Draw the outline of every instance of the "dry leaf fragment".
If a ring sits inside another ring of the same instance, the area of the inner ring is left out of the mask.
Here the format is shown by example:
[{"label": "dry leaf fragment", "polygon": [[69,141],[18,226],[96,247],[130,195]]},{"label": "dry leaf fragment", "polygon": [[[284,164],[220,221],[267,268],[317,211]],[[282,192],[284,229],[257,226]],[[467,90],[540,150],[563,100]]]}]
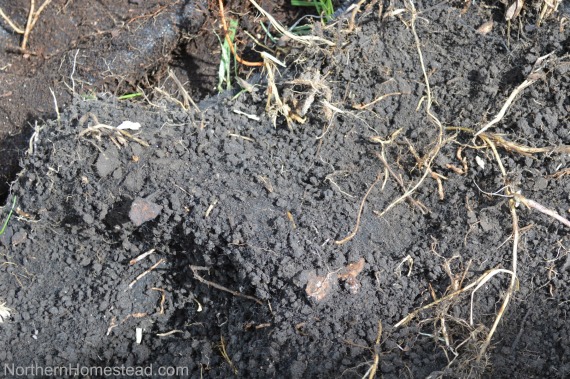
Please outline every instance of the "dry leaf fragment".
[{"label": "dry leaf fragment", "polygon": [[129,214],[129,218],[137,227],[148,221],[152,220],[160,214],[162,210],[162,206],[159,205],[146,199],[136,197],[133,202]]},{"label": "dry leaf fragment", "polygon": [[524,5],[524,0],[515,0],[509,7],[506,12],[505,17],[506,21],[510,21],[516,18],[520,13],[521,12]]},{"label": "dry leaf fragment", "polygon": [[338,279],[345,281],[347,287],[352,294],[356,294],[361,286],[359,282],[356,278],[360,273],[363,270],[365,261],[364,258],[361,258],[356,262],[351,263],[341,270],[338,275]]},{"label": "dry leaf fragment", "polygon": [[7,320],[10,316],[10,312],[12,310],[4,305],[7,303],[0,303],[0,323],[3,323],[6,318]]},{"label": "dry leaf fragment", "polygon": [[306,292],[309,297],[310,298],[318,302],[322,301],[331,291],[335,280],[341,280],[345,282],[347,287],[352,294],[356,294],[359,290],[361,286],[357,278],[357,277],[364,268],[364,258],[361,258],[356,262],[351,263],[336,272],[329,273],[325,276],[319,276],[312,272],[308,274],[308,280],[306,288]]},{"label": "dry leaf fragment", "polygon": [[318,302],[322,301],[330,292],[332,287],[331,282],[333,275],[329,274],[326,276],[319,276],[314,273],[310,273],[308,282],[306,288],[306,292],[309,297]]},{"label": "dry leaf fragment", "polygon": [[494,24],[493,19],[482,24],[476,31],[478,34],[485,35],[492,31]]},{"label": "dry leaf fragment", "polygon": [[137,122],[128,121],[127,119],[127,121],[123,121],[120,125],[117,126],[117,129],[122,130],[127,130],[125,129],[134,130],[138,130],[141,128],[141,124]]}]

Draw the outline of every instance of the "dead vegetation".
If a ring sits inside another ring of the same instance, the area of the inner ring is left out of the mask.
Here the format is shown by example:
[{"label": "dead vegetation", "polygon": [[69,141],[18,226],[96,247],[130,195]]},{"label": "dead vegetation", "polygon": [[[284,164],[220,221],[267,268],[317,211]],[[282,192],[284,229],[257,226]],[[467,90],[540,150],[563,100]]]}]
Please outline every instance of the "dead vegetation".
[{"label": "dead vegetation", "polygon": [[20,51],[25,54],[29,54],[27,47],[30,34],[33,29],[38,21],[41,14],[44,10],[51,2],[53,0],[45,0],[37,9],[35,0],[30,0],[30,5],[26,24],[24,28],[20,27],[14,22],[11,19],[0,7],[0,15],[8,24],[12,29],[15,32],[23,35],[20,47]]},{"label": "dead vegetation", "polygon": [[[469,149],[490,151],[495,160],[505,187],[503,196],[508,198],[512,229],[511,269],[492,268],[468,284],[463,283],[469,275],[470,263],[466,264],[458,274],[451,271],[451,260],[445,260],[443,267],[450,280],[450,286],[444,295],[440,297],[430,288],[433,302],[416,309],[396,324],[395,328],[405,325],[429,311],[432,315],[419,321],[419,325],[432,324],[434,332],[429,335],[444,351],[448,359],[448,368],[452,367],[469,377],[481,375],[487,363],[489,347],[518,285],[517,268],[520,233],[517,208],[520,204],[536,210],[557,220],[570,227],[570,222],[556,212],[525,197],[509,180],[509,175],[502,162],[501,151],[528,156],[539,154],[570,153],[570,146],[533,147],[514,142],[502,134],[490,132],[490,129],[500,124],[511,106],[525,89],[544,79],[547,67],[553,64],[552,53],[538,58],[532,71],[510,94],[494,117],[479,128],[445,126],[432,108],[434,100],[430,84],[430,75],[425,64],[423,51],[425,47],[415,27],[420,13],[412,1],[405,1],[405,7],[382,9],[382,2],[372,1],[367,6],[364,13],[371,11],[376,3],[382,19],[397,17],[410,31],[413,37],[418,59],[418,70],[422,73],[425,92],[417,106],[434,127],[435,140],[428,142],[429,148],[423,155],[417,151],[412,141],[405,139],[409,151],[416,163],[415,169],[421,173],[414,183],[405,183],[401,175],[393,169],[386,155],[386,149],[398,139],[401,129],[386,138],[375,136],[370,141],[380,145],[378,156],[383,172],[378,175],[360,200],[353,229],[347,236],[335,242],[340,246],[353,239],[358,233],[364,206],[375,186],[382,182],[381,191],[390,179],[394,180],[403,192],[400,196],[394,199],[381,211],[376,211],[377,216],[382,217],[399,204],[406,201],[425,215],[430,211],[422,202],[414,198],[417,191],[424,186],[428,177],[435,181],[435,189],[441,202],[445,200],[444,181],[448,178],[434,169],[434,162],[446,144],[457,143],[458,133],[466,133],[474,139],[472,144],[460,144],[456,154],[459,166],[449,164],[445,167],[457,175],[466,175],[471,165],[464,154]],[[267,97],[266,110],[275,124],[278,116],[284,117],[289,126],[304,123],[306,114],[316,103],[318,97],[323,98],[321,104],[332,104],[332,91],[318,72],[306,72],[296,79],[287,83],[289,87],[281,94],[277,84],[278,66],[284,67],[285,63],[266,53],[263,62],[245,62],[232,50],[238,62],[247,66],[262,66],[267,79]],[[502,303],[492,324],[487,326],[476,322],[473,310],[477,291],[494,278],[505,274],[511,279],[502,297]],[[358,290],[359,285],[356,279],[364,264],[364,260],[323,276],[312,273],[308,279],[306,295],[319,303],[334,290],[336,280],[345,280],[352,293]],[[379,95],[368,103],[352,104],[352,110],[364,111],[391,96],[407,95],[401,92],[390,92]],[[452,315],[451,308],[470,295],[470,316],[468,320]],[[541,9],[537,25],[555,12],[561,1],[547,0],[539,3]],[[365,376],[374,377],[380,365],[378,349],[383,328],[379,322],[373,362]],[[510,22],[517,18],[525,5],[522,0],[515,0],[506,9],[505,19]],[[304,45],[311,45],[315,39],[296,40],[254,2],[250,0],[272,23],[284,36]],[[343,31],[350,34],[356,28],[356,18],[365,1],[358,1],[348,20],[348,28]],[[330,108],[322,107],[323,120],[330,121],[334,114]],[[494,25],[490,23],[479,28],[478,33],[488,33]],[[244,296],[224,288],[224,290],[238,296]],[[346,113],[341,107],[335,106],[335,110]],[[456,132],[448,137],[445,132]],[[223,14],[223,5],[220,0],[220,9]],[[227,38],[227,27],[223,26]]]},{"label": "dead vegetation", "polygon": [[[553,210],[525,197],[511,181],[503,163],[502,152],[531,157],[540,154],[570,153],[570,147],[565,145],[541,147],[533,147],[511,141],[508,136],[490,131],[494,127],[500,124],[512,105],[524,90],[537,82],[545,79],[546,72],[557,64],[551,53],[537,59],[531,72],[511,93],[502,103],[500,110],[488,123],[481,119],[481,128],[465,127],[447,127],[432,110],[433,96],[422,50],[424,46],[416,29],[416,23],[419,13],[412,1],[406,1],[405,8],[385,10],[383,18],[397,16],[409,29],[414,38],[418,59],[418,69],[423,74],[425,93],[418,105],[435,128],[436,139],[429,143],[430,149],[422,155],[417,152],[412,141],[405,140],[421,174],[413,184],[405,183],[400,175],[393,170],[386,157],[386,149],[399,138],[400,129],[387,138],[373,137],[370,142],[380,144],[381,150],[377,155],[385,171],[369,187],[360,201],[355,220],[354,229],[346,237],[336,241],[337,245],[345,244],[355,237],[358,232],[365,203],[376,185],[383,180],[382,190],[388,180],[393,179],[404,193],[393,200],[381,211],[375,212],[380,218],[403,201],[408,201],[411,205],[425,214],[430,210],[413,196],[425,183],[427,177],[435,179],[439,200],[445,200],[444,185],[445,176],[435,171],[433,162],[447,144],[457,143],[458,134],[447,137],[445,132],[467,133],[473,140],[473,144],[460,144],[456,156],[460,163],[459,167],[448,163],[447,168],[457,175],[466,175],[471,165],[463,153],[469,149],[489,151],[494,158],[504,187],[504,194],[488,194],[508,198],[508,207],[512,225],[510,269],[493,267],[467,285],[463,283],[469,275],[470,262],[466,264],[460,273],[452,273],[449,260],[444,261],[444,269],[451,283],[446,293],[441,298],[431,289],[433,302],[415,310],[396,324],[396,329],[429,312],[433,315],[419,321],[419,325],[432,324],[434,332],[429,335],[444,351],[448,359],[448,366],[468,377],[481,375],[487,364],[489,347],[511,301],[520,284],[517,274],[518,254],[521,233],[517,210],[520,205],[536,210],[570,227],[570,221]],[[477,291],[496,277],[505,274],[509,277],[508,287],[502,293],[502,302],[491,325],[478,324],[473,310]],[[329,275],[322,277],[315,276],[309,282],[306,294],[320,302],[330,290],[332,280]],[[469,320],[452,315],[451,308],[470,295],[470,313]],[[541,12],[537,24],[542,22],[556,11],[560,1],[540,1]],[[510,21],[518,17],[525,4],[522,0],[517,0],[508,7],[505,18]],[[369,103],[353,105],[353,109],[363,110],[390,96],[402,95],[401,91],[380,95]],[[375,374],[379,363],[377,354],[367,374],[371,379]],[[354,17],[350,22],[349,33],[354,27]],[[378,345],[381,332],[381,326],[376,344]],[[559,175],[566,175],[566,170]]]}]

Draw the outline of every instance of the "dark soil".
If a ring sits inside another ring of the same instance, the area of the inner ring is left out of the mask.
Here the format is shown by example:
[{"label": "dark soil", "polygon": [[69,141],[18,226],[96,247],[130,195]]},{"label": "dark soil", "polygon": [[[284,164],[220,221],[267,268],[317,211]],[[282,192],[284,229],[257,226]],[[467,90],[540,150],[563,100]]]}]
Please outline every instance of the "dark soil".
[{"label": "dark soil", "polygon": [[[152,99],[151,88],[158,87],[171,91],[172,81],[167,79],[167,68],[171,68],[182,83],[188,83],[187,89],[192,97],[199,99],[216,92],[220,48],[216,33],[220,33],[218,6],[209,1],[152,0],[90,1],[54,0],[43,12],[31,34],[27,51],[23,55],[19,49],[21,36],[14,33],[4,21],[0,20],[0,84],[0,148],[7,153],[0,169],[0,196],[4,196],[19,167],[22,149],[33,132],[33,123],[39,119],[55,118],[54,95],[60,107],[70,103],[73,96],[93,97],[95,93],[110,92],[118,96],[135,92],[143,88]],[[26,24],[30,1],[26,0],[0,1],[0,7],[21,27]],[[276,6],[273,1],[261,0],[260,4],[281,20],[291,23],[304,12],[291,7],[286,1]],[[253,8],[247,0],[234,0],[228,8],[234,13],[251,14]],[[252,34],[261,27],[255,25],[249,29]],[[244,17],[248,27],[252,21]]]},{"label": "dark soil", "polygon": [[[13,313],[0,327],[2,370],[14,366],[150,367],[178,367],[177,377],[336,377],[363,378],[378,353],[378,378],[413,377],[567,377],[570,373],[570,330],[566,318],[570,308],[570,264],[568,228],[552,218],[520,206],[519,284],[483,360],[476,357],[500,307],[510,278],[502,273],[485,284],[473,296],[473,326],[470,322],[470,292],[423,312],[405,326],[395,327],[407,314],[453,291],[453,283],[466,286],[493,268],[511,269],[513,228],[507,198],[486,195],[509,183],[525,196],[567,216],[570,209],[570,177],[559,174],[569,165],[567,152],[527,156],[497,148],[508,177],[503,177],[491,149],[473,149],[473,135],[446,129],[445,142],[431,170],[443,176],[444,199],[439,198],[437,182],[429,175],[411,196],[428,210],[405,201],[378,216],[426,172],[410,150],[410,144],[421,158],[429,155],[436,143],[439,130],[426,113],[426,87],[408,11],[397,18],[379,16],[376,7],[361,14],[355,32],[347,33],[347,20],[314,31],[337,45],[300,47],[292,43],[278,56],[288,64],[278,77],[277,87],[294,111],[309,103],[305,123],[287,123],[281,115],[274,122],[266,107],[266,73],[250,76],[253,93],[235,91],[202,98],[197,109],[184,110],[163,95],[136,104],[116,99],[129,90],[163,85],[168,66],[185,67],[196,100],[217,85],[207,75],[190,75],[200,54],[180,38],[203,29],[179,21],[190,5],[176,4],[135,28],[125,28],[130,46],[113,50],[113,32],[92,35],[91,48],[101,60],[92,60],[79,46],[66,51],[61,71],[50,71],[53,59],[39,66],[74,89],[58,120],[48,119],[49,105],[20,119],[9,115],[13,125],[45,115],[47,121],[38,121],[38,133],[28,146],[29,131],[20,137],[27,144],[8,155],[23,163],[7,199],[17,198],[17,211],[1,238],[0,296]],[[552,52],[542,78],[518,95],[503,120],[492,129],[511,141],[534,147],[569,145],[570,37],[561,21],[570,11],[564,7],[540,28],[533,27],[537,12],[529,7],[507,38],[503,7],[472,6],[465,12],[449,3],[417,4],[420,14],[415,24],[434,101],[432,110],[446,127],[479,128],[497,114],[512,91],[526,79],[538,58]],[[133,7],[144,7],[147,15],[166,4],[141,1],[139,5],[97,2],[118,24],[88,27],[104,31],[133,18],[124,14]],[[84,133],[99,123],[114,126],[128,120],[143,125],[134,138],[105,130]],[[393,142],[385,146],[385,156],[395,176],[401,177],[405,188],[386,175],[375,136],[387,141],[393,135]],[[17,81],[29,67],[19,54],[11,65],[22,72],[2,76]],[[349,242],[336,244],[354,230],[362,198],[366,197],[358,230]],[[448,167],[463,167],[456,153],[461,146],[469,169],[462,176]],[[494,17],[496,25],[487,36],[476,33],[478,26]],[[353,278],[346,279],[347,267],[364,259],[364,268]],[[393,94],[360,111],[352,106],[369,103],[383,94]],[[100,62],[109,64],[114,75],[100,77]],[[154,253],[133,265],[129,261],[153,248]],[[78,58],[73,82],[69,73],[78,47]],[[214,55],[202,55],[215,66],[211,76],[217,76]],[[135,328],[143,329],[142,342],[136,343]],[[144,28],[161,38],[145,40]],[[24,90],[13,102],[28,103]],[[25,6],[7,9],[25,16]],[[379,322],[383,326],[380,344],[376,344]],[[83,3],[67,2],[78,10]],[[321,290],[312,288],[320,278]],[[34,84],[49,92],[49,85]]]}]

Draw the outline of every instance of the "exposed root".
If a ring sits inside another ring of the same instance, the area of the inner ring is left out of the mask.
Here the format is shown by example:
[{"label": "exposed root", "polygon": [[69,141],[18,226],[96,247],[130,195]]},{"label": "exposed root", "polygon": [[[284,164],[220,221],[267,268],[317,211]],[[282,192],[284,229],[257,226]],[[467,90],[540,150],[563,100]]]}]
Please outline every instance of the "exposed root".
[{"label": "exposed root", "polygon": [[376,179],[368,189],[364,196],[362,200],[358,211],[355,225],[353,231],[343,239],[335,241],[336,244],[339,245],[343,244],[351,240],[357,233],[359,228],[360,222],[361,217],[366,200],[372,190],[375,186],[381,179],[382,175],[379,174]]},{"label": "exposed root", "polygon": [[512,274],[512,271],[504,269],[493,269],[484,273],[483,275],[473,282],[457,291],[452,292],[434,301],[433,302],[413,311],[397,323],[394,327],[396,328],[406,324],[416,317],[422,312],[444,302],[446,302],[456,298],[462,294],[472,289],[484,284],[497,274],[501,273],[505,273]]},{"label": "exposed root", "polygon": [[491,342],[491,340],[515,290],[517,285],[517,270],[518,250],[518,246],[520,233],[518,223],[518,217],[516,211],[516,202],[512,199],[509,203],[511,213],[513,229],[512,265],[510,284],[500,309],[496,317],[492,327],[488,334],[486,339],[480,350],[477,360],[479,362],[485,354],[486,351]]},{"label": "exposed root", "polygon": [[369,103],[363,104],[356,104],[352,105],[353,110],[354,109],[361,110],[368,108],[368,107],[373,105],[380,101],[381,101],[391,96],[396,96],[401,95],[406,93],[398,92],[392,92],[394,93],[389,93],[382,95],[378,97],[374,100]]},{"label": "exposed root", "polygon": [[235,50],[235,48],[229,34],[227,23],[225,19],[224,10],[223,0],[219,0],[219,8],[222,26],[224,31],[224,35],[229,47],[237,62],[238,62],[246,66],[255,67],[262,67],[264,62],[251,62],[244,59],[239,56]]},{"label": "exposed root", "polygon": [[227,348],[226,343],[223,336],[221,336],[220,339],[220,344],[218,345],[220,352],[222,356],[228,364],[234,373],[234,375],[238,375],[238,371],[237,369],[230,358],[227,352]]},{"label": "exposed root", "polygon": [[503,105],[501,109],[497,115],[489,122],[482,127],[474,136],[476,137],[483,133],[496,124],[502,120],[506,113],[508,109],[512,104],[517,95],[523,90],[531,85],[540,79],[544,77],[543,69],[548,62],[548,58],[554,53],[550,53],[537,59],[535,63],[532,71],[524,81],[512,92]]},{"label": "exposed root", "polygon": [[379,319],[378,324],[378,329],[373,352],[374,354],[374,358],[373,363],[369,371],[368,378],[369,379],[373,379],[375,376],[379,366],[380,358],[380,354],[379,350],[381,341],[382,333],[382,323]]},{"label": "exposed root", "polygon": [[[562,145],[546,147],[531,147],[507,140],[500,134],[488,132],[480,132],[476,135],[473,129],[464,127],[447,127],[446,130],[460,131],[475,135],[483,141],[484,145],[478,146],[469,146],[472,148],[482,148],[486,147],[490,148],[496,160],[502,175],[506,177],[507,173],[502,163],[497,147],[503,148],[509,152],[516,153],[525,156],[530,157],[536,154],[544,153],[546,154],[561,153],[566,154],[570,153],[570,145]],[[463,163],[465,170],[449,165],[447,167],[460,174],[467,171],[467,162],[458,155],[458,157]]]},{"label": "exposed root", "polygon": [[89,135],[93,135],[100,140],[101,133],[107,135],[118,148],[126,144],[126,140],[122,137],[128,138],[136,142],[145,147],[151,146],[143,140],[122,129],[108,125],[99,123],[98,119],[94,114],[89,112],[80,118],[78,123],[81,127],[90,116],[95,124],[84,129],[77,136],[81,137]]},{"label": "exposed root", "polygon": [[430,119],[438,127],[438,135],[436,144],[424,159],[425,163],[425,168],[424,172],[418,181],[402,195],[387,206],[383,211],[379,213],[379,217],[385,214],[398,204],[410,197],[423,183],[427,176],[431,174],[431,167],[434,160],[444,144],[443,136],[444,132],[444,128],[441,122],[436,115],[432,113],[431,109],[432,103],[432,94],[428,75],[425,67],[422,50],[421,49],[421,43],[416,30],[415,23],[418,14],[412,1],[409,1],[409,10],[411,14],[410,26],[415,40],[415,42],[426,87],[426,112]]},{"label": "exposed root", "polygon": [[[397,175],[396,174],[389,165],[383,153],[383,152],[377,155],[385,167],[385,181],[387,178],[386,172],[390,174],[394,178],[401,188],[405,191],[405,185],[403,180],[401,176]],[[425,215],[429,213],[429,209],[421,201],[417,200],[411,196],[406,200],[411,204],[419,209],[421,213]],[[373,213],[378,214],[377,211]]]},{"label": "exposed root", "polygon": [[147,270],[142,273],[136,277],[136,279],[131,282],[128,286],[128,289],[132,288],[138,281],[155,269],[161,264],[167,261],[166,260],[165,258],[161,258],[160,260],[153,265]]},{"label": "exposed root", "polygon": [[19,34],[24,34],[24,29],[23,29],[17,25],[6,15],[2,9],[1,7],[0,9],[0,17],[2,17],[8,24],[13,30],[15,32]]},{"label": "exposed root", "polygon": [[198,274],[198,271],[207,271],[210,269],[207,267],[190,265],[190,268],[192,271],[196,280],[200,281],[200,282],[215,288],[222,291],[227,292],[237,297],[241,297],[250,300],[254,301],[262,306],[264,304],[263,301],[257,298],[243,294],[239,292],[231,290],[223,286],[213,282],[207,280]]},{"label": "exposed root", "polygon": [[30,0],[30,8],[27,23],[23,35],[21,46],[21,51],[26,51],[28,39],[31,32],[38,20],[40,15],[46,7],[50,4],[52,0],[45,0],[43,4],[35,11],[35,0]]}]

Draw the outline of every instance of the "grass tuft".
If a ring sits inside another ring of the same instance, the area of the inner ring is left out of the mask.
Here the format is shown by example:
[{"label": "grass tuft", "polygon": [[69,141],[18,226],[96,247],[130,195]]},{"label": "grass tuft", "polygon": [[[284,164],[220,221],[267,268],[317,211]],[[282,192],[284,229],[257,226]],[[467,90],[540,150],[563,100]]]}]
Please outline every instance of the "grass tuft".
[{"label": "grass tuft", "polygon": [[323,16],[326,24],[331,20],[334,13],[334,8],[331,0],[316,0],[312,1],[308,0],[291,0],[291,6],[310,7],[314,7],[319,15]]},{"label": "grass tuft", "polygon": [[[232,88],[230,75],[231,73],[231,64],[232,50],[230,44],[231,42],[233,44],[238,24],[237,20],[230,20],[228,28],[227,34],[229,38],[223,39],[223,40],[218,36],[221,46],[221,57],[220,64],[218,72],[218,79],[219,79],[217,88],[220,93],[225,90],[229,90]],[[225,89],[224,86],[224,81],[225,83]]]}]

